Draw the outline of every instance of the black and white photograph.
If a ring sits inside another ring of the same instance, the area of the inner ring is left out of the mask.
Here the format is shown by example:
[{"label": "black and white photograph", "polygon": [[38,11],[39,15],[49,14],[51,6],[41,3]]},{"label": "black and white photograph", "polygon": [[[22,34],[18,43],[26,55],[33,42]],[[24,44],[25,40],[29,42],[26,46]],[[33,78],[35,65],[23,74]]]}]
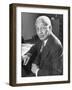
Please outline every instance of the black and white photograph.
[{"label": "black and white photograph", "polygon": [[22,47],[21,45],[22,51],[22,77],[40,76],[46,76],[59,75],[63,75],[63,15],[53,14],[40,14],[26,13],[22,12],[21,15],[22,15],[21,19],[22,23],[21,26],[22,24],[22,29],[21,33],[22,37]]},{"label": "black and white photograph", "polygon": [[[70,24],[70,11],[69,13],[70,8],[68,7],[53,6],[37,5],[12,4],[12,8],[14,9],[11,9],[13,14],[13,21],[11,21],[13,26],[11,26],[13,30],[15,42],[13,49],[15,53],[14,60],[9,64],[13,63],[14,65],[14,67],[11,66],[11,70],[14,70],[9,74],[14,73],[11,80],[14,80],[14,85],[26,85],[33,84],[31,85],[39,84],[43,84],[60,83],[68,83],[70,80],[70,45]],[[13,23],[14,21],[14,25]]]}]

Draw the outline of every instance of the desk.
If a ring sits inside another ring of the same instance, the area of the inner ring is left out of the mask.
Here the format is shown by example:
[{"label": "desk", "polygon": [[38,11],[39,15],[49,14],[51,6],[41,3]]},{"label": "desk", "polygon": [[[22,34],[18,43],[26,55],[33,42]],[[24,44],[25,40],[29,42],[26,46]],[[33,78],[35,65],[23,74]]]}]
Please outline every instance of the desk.
[{"label": "desk", "polygon": [[22,56],[27,53],[34,44],[24,43],[26,44],[22,44],[21,47],[21,56]]},{"label": "desk", "polygon": [[[22,44],[21,47],[21,56],[22,56],[27,53],[34,44],[24,43],[26,44]],[[29,73],[32,74],[30,71],[31,70],[27,70],[31,68],[30,67],[31,65],[24,66],[22,63],[22,67],[21,76],[24,77],[28,77]]]}]

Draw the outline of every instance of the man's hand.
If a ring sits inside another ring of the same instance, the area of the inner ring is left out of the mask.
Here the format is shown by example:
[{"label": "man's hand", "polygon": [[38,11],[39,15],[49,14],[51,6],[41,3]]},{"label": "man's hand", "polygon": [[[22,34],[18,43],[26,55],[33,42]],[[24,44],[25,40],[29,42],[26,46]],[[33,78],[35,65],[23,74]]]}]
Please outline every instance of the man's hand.
[{"label": "man's hand", "polygon": [[38,66],[36,64],[32,64],[31,72],[32,71],[35,75],[38,69],[39,70]]},{"label": "man's hand", "polygon": [[28,62],[30,58],[28,55],[24,55],[23,57],[22,55],[23,65],[27,65]]}]

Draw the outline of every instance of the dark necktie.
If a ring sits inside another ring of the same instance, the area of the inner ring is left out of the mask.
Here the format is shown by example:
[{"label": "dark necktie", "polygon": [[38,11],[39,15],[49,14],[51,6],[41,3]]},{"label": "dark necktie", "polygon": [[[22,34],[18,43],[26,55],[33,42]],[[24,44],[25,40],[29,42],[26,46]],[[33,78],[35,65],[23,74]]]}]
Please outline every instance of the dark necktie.
[{"label": "dark necktie", "polygon": [[39,58],[39,62],[38,60],[39,63],[39,67],[40,65],[41,59],[41,55],[44,47],[44,43],[43,41],[40,49]]}]

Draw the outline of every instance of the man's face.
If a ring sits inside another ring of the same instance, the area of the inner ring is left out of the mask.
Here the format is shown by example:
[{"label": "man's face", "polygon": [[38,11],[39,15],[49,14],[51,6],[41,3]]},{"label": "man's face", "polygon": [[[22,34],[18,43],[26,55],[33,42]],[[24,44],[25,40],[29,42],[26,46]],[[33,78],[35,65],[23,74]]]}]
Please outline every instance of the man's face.
[{"label": "man's face", "polygon": [[48,26],[44,26],[44,24],[42,23],[38,23],[36,26],[36,30],[37,34],[40,39],[41,40],[45,40],[49,34],[49,27]]}]

